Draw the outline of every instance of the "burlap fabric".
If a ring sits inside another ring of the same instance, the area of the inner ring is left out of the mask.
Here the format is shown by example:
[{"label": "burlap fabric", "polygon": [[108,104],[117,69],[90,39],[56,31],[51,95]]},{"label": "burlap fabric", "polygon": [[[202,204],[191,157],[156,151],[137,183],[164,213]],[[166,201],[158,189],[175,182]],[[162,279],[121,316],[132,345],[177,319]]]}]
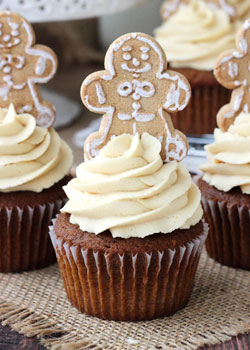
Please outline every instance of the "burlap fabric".
[{"label": "burlap fabric", "polygon": [[163,349],[190,350],[204,344],[213,344],[228,340],[232,336],[244,332],[250,331],[250,272],[221,266],[208,257],[204,251],[201,258],[191,299],[187,307],[171,317],[151,321],[134,323],[105,321],[82,314],[70,305],[66,297],[59,271],[57,265],[37,271],[18,274],[0,274],[0,317],[4,325],[8,324],[14,329],[28,336],[37,335],[48,349],[57,350],[93,349],[98,350],[152,350]]}]

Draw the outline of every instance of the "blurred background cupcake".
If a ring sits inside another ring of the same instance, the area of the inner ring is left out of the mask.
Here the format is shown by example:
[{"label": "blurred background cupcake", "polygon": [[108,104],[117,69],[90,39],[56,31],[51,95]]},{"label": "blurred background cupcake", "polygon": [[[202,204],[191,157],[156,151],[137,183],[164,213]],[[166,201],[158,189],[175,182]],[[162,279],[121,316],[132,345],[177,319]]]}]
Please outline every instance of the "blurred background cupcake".
[{"label": "blurred background cupcake", "polygon": [[59,211],[66,201],[66,197],[62,188],[71,178],[69,174],[73,159],[71,150],[53,128],[44,128],[36,126],[36,120],[31,114],[17,114],[12,104],[8,109],[0,108],[0,248],[0,272],[16,272],[44,267],[54,262],[55,258],[53,248],[49,239],[48,230],[51,220]]},{"label": "blurred background cupcake", "polygon": [[173,122],[176,127],[189,134],[201,134],[212,133],[216,125],[216,115],[221,106],[228,102],[230,97],[230,93],[216,81],[213,75],[213,68],[216,60],[220,53],[234,47],[234,35],[239,22],[235,20],[236,13],[234,9],[231,5],[218,6],[212,1],[198,0],[176,1],[166,0],[163,4],[162,8],[163,24],[154,31],[157,40],[168,53],[168,59],[170,66],[184,74],[189,80],[192,87],[192,100],[188,107],[184,110],[173,115]]},{"label": "blurred background cupcake", "polygon": [[206,147],[208,162],[200,167],[204,173],[203,177],[199,179],[198,184],[202,193],[202,199],[205,216],[210,228],[206,246],[209,255],[222,264],[239,268],[250,269],[250,237],[249,233],[250,221],[250,115],[250,100],[248,80],[249,74],[248,66],[250,51],[250,20],[247,20],[238,32],[235,49],[221,54],[215,66],[215,76],[222,85],[230,89],[234,89],[229,103],[221,108],[217,115],[218,128],[214,131],[215,142]]}]

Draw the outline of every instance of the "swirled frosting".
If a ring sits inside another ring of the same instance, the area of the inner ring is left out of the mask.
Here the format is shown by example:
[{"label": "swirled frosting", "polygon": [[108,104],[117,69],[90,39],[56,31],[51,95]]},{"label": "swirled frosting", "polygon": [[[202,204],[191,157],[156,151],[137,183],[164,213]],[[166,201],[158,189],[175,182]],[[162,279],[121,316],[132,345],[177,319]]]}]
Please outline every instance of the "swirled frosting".
[{"label": "swirled frosting", "polygon": [[169,233],[179,228],[185,229],[199,222],[202,216],[202,210],[200,204],[200,193],[198,189],[193,183],[188,172],[181,163],[175,162],[164,164],[160,156],[161,144],[156,138],[144,132],[142,137],[124,134],[114,138],[102,149],[97,157],[78,166],[75,179],[71,180],[64,188],[69,200],[61,211],[70,213],[70,223],[79,225],[82,230],[98,234],[108,229],[114,237],[128,238],[133,237],[144,237],[158,232]]},{"label": "swirled frosting", "polygon": [[208,71],[213,70],[214,65],[218,55],[227,50],[235,48],[235,28],[236,24],[231,22],[229,15],[219,8],[213,7],[201,0],[193,0],[187,4],[181,4],[175,13],[157,29],[155,31],[155,36],[158,41],[166,52],[168,60],[172,67],[182,67],[191,68]]},{"label": "swirled frosting", "polygon": [[250,113],[241,113],[235,120],[234,124],[229,127],[228,131],[224,132],[219,129],[215,129],[214,135],[215,139],[214,143],[205,147],[207,153],[208,163],[201,166],[201,169],[204,173],[203,179],[211,185],[222,191],[226,192],[232,189],[232,188],[240,186],[243,193],[250,194]]},{"label": "swirled frosting", "polygon": [[41,192],[42,190],[50,187],[68,174],[72,163],[72,152],[68,146],[59,136],[53,128],[46,129],[46,128],[37,127],[35,118],[29,114],[16,114],[14,106],[10,105],[8,109],[4,108],[0,109],[0,192],[23,191],[28,191]]}]

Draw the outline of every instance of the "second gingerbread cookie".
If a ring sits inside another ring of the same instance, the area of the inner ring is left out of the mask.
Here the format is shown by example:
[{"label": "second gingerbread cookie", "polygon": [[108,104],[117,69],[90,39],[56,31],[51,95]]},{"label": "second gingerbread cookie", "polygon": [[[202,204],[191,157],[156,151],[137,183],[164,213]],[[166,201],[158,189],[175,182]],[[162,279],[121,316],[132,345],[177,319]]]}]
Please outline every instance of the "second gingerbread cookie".
[{"label": "second gingerbread cookie", "polygon": [[110,46],[105,59],[105,71],[101,71],[91,74],[84,80],[81,90],[82,101],[88,109],[94,112],[104,114],[99,131],[89,136],[85,144],[85,153],[88,158],[92,158],[96,156],[101,148],[112,138],[123,133],[131,134],[148,132],[159,139],[163,145],[161,155],[164,161],[181,160],[185,157],[188,147],[186,138],[181,132],[174,129],[170,115],[166,112],[176,112],[184,109],[188,103],[191,96],[190,86],[186,78],[180,74],[167,69],[167,60],[164,52],[157,42],[150,36],[140,33],[130,33],[119,38]]}]

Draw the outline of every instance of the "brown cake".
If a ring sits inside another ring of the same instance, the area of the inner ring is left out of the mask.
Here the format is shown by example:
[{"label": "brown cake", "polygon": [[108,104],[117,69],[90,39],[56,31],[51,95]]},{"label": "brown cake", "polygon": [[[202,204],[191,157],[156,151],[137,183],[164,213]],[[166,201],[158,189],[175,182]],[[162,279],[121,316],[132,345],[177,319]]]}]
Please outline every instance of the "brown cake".
[{"label": "brown cake", "polygon": [[192,98],[189,104],[184,110],[172,115],[173,124],[177,129],[182,130],[187,134],[194,135],[213,133],[214,129],[216,126],[216,115],[219,109],[224,105],[229,102],[231,93],[217,82],[212,71],[201,71],[189,68],[175,68],[175,70],[186,76],[190,83],[192,90]]},{"label": "brown cake", "polygon": [[204,225],[202,221],[187,230],[176,230],[167,235],[161,233],[143,238],[131,238],[127,239],[113,238],[109,230],[98,235],[81,231],[77,225],[72,225],[69,221],[69,214],[63,213],[58,216],[55,226],[55,236],[51,236],[53,241],[68,298],[80,311],[105,319],[116,320],[147,320],[172,314],[186,305],[190,296],[202,246],[206,236],[204,232]]},{"label": "brown cake", "polygon": [[227,192],[220,191],[200,178],[197,182],[202,194],[202,199],[206,220],[209,226],[209,234],[206,243],[206,248],[209,255],[217,261],[224,265],[246,269],[250,269],[250,260],[249,256],[250,242],[250,236],[249,232],[250,222],[250,204],[249,195],[243,193],[239,187],[236,187]]},{"label": "brown cake", "polygon": [[35,269],[44,267],[56,261],[55,254],[48,235],[48,228],[52,220],[56,215],[67,200],[66,196],[62,188],[71,178],[71,176],[66,176],[50,188],[38,193],[30,191],[22,191],[16,192],[0,193],[0,243],[2,254],[0,254],[0,272],[15,272]]}]

